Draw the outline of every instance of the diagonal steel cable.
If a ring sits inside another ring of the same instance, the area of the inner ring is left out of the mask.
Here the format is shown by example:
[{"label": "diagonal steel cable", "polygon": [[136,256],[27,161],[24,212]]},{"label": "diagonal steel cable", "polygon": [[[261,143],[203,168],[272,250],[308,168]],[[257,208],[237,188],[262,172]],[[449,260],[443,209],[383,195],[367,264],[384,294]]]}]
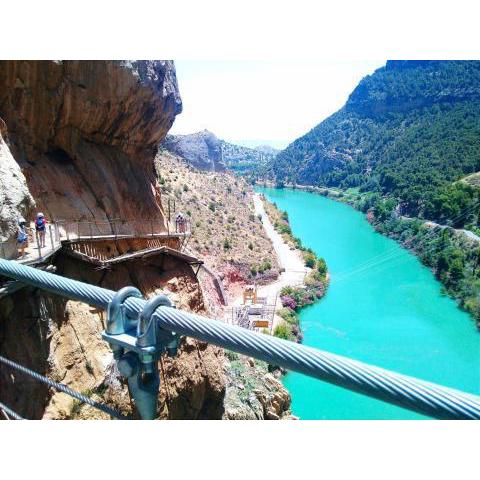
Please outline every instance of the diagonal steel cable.
[{"label": "diagonal steel cable", "polygon": [[95,401],[85,395],[75,391],[63,384],[54,381],[30,369],[0,355],[0,362],[7,366],[33,378],[38,381],[47,385],[59,391],[69,395],[83,403],[87,404],[117,419],[127,419],[125,417],[110,407]]},{"label": "diagonal steel cable", "polygon": [[[153,316],[160,327],[235,351],[330,383],[419,413],[441,419],[480,419],[480,397],[437,385],[327,352],[251,331],[193,314],[166,307],[158,307]],[[61,296],[81,301],[100,308],[106,308],[116,292],[21,265],[12,261],[0,260],[0,273]],[[127,314],[135,319],[145,306],[145,300],[129,297],[124,304]]]},{"label": "diagonal steel cable", "polygon": [[18,414],[18,413],[11,409],[6,405],[4,403],[0,402],[0,410],[2,410],[7,416],[8,417],[12,417],[7,419],[22,420],[24,420],[25,419]]}]

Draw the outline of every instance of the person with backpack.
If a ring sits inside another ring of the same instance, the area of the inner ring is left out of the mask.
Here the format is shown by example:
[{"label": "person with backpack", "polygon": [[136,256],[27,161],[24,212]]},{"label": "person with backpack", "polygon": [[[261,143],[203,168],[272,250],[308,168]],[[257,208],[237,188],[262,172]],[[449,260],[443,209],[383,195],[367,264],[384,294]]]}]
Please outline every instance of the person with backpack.
[{"label": "person with backpack", "polygon": [[26,230],[26,220],[22,217],[18,220],[17,233],[17,239],[20,258],[24,258],[25,256],[25,248],[27,247],[28,243],[28,236]]},{"label": "person with backpack", "polygon": [[43,214],[41,212],[37,214],[37,217],[35,221],[35,230],[36,230],[39,243],[40,247],[45,247],[46,227],[46,220]]}]

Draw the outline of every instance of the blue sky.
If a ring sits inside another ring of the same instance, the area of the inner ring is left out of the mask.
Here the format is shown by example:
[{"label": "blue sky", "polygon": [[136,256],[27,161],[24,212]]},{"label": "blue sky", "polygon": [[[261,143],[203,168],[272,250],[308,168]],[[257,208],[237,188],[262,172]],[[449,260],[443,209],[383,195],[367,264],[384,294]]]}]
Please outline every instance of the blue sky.
[{"label": "blue sky", "polygon": [[355,61],[210,61],[181,61],[175,61],[180,92],[183,102],[183,113],[177,117],[170,133],[177,134],[191,133],[204,129],[210,130],[225,140],[250,146],[269,144],[278,148],[284,147],[340,108],[346,101],[350,93],[362,78],[385,64],[385,60]]}]

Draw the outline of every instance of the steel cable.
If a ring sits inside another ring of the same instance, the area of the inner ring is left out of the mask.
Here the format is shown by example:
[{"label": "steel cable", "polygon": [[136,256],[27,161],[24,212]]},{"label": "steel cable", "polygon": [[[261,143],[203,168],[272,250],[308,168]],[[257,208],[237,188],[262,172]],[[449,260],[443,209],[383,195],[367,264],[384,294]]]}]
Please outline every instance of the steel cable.
[{"label": "steel cable", "polygon": [[7,416],[7,417],[11,417],[16,420],[23,420],[25,419],[16,412],[11,409],[6,405],[4,403],[0,402],[0,410],[4,411]]},{"label": "steel cable", "polygon": [[87,404],[117,419],[125,419],[127,418],[106,405],[99,403],[84,395],[71,389],[65,385],[54,381],[13,361],[1,356],[0,357],[0,362],[11,368],[21,372],[26,375],[31,377],[38,381],[43,383],[59,391],[69,395],[83,403]]},{"label": "steel cable", "polygon": [[[330,353],[216,321],[194,314],[166,307],[158,307],[153,316],[162,328],[182,334],[280,366],[389,403],[440,419],[480,419],[480,397],[399,374]],[[59,295],[78,300],[102,308],[106,308],[116,292],[86,284],[4,260],[0,260],[0,273]],[[145,300],[131,297],[124,303],[126,311],[130,317],[135,318],[145,305]]]}]

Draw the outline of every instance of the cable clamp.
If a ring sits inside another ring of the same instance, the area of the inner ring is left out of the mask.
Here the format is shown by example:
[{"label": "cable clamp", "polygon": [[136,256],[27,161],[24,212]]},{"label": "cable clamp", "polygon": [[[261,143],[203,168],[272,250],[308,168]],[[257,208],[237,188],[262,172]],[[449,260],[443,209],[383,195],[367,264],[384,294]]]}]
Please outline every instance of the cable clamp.
[{"label": "cable clamp", "polygon": [[136,319],[129,318],[124,305],[125,300],[130,297],[141,298],[141,292],[133,287],[125,287],[118,291],[109,303],[107,310],[107,328],[102,334],[102,338],[110,344],[120,374],[127,379],[130,394],[142,419],[156,419],[158,395],[160,380],[157,362],[160,355],[165,351],[171,356],[177,353],[179,341],[179,337],[176,333],[163,329],[157,325],[153,318],[153,314],[158,307],[164,307],[175,308],[172,302],[164,295],[157,296],[147,301]]}]

